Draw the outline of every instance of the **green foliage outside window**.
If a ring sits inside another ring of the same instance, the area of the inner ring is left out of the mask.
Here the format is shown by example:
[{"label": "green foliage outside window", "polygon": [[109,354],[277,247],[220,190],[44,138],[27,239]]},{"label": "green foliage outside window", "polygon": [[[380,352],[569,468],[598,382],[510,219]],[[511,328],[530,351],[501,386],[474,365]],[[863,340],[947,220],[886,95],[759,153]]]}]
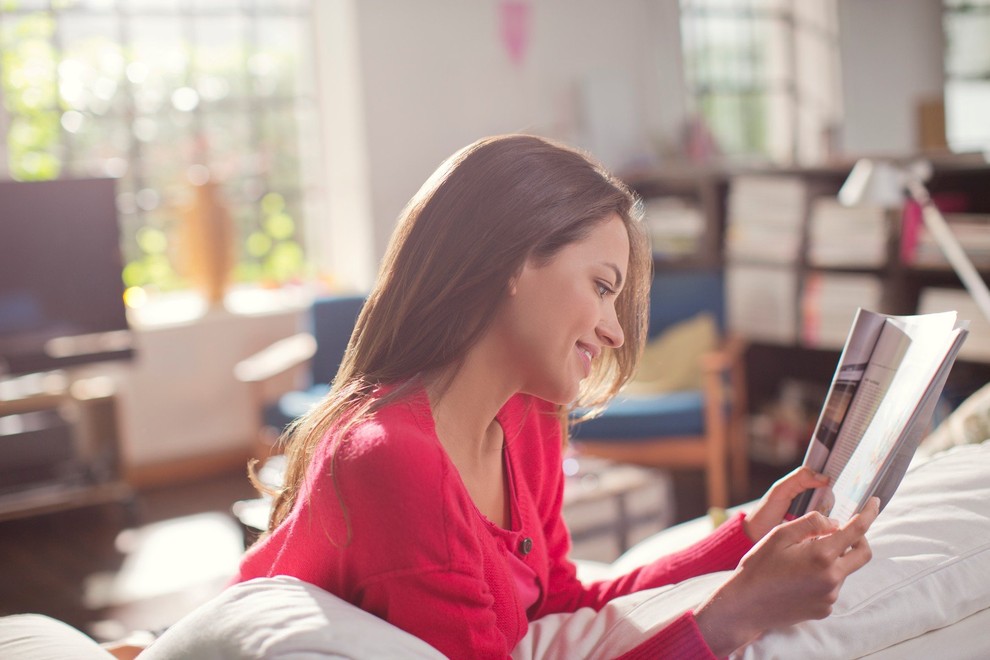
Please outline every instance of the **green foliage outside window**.
[{"label": "green foliage outside window", "polygon": [[319,158],[295,152],[302,129],[296,119],[298,108],[315,108],[314,94],[299,81],[308,74],[302,63],[313,59],[305,52],[309,15],[305,6],[275,7],[274,38],[256,40],[271,18],[262,11],[233,8],[225,12],[203,9],[203,15],[162,16],[162,9],[143,17],[138,3],[122,11],[118,2],[92,8],[67,0],[33,11],[34,3],[0,0],[0,88],[7,131],[5,146],[10,176],[19,180],[104,176],[116,177],[125,267],[122,275],[126,286],[167,291],[188,286],[177,264],[175,238],[177,221],[197,172],[218,180],[238,231],[236,280],[275,286],[311,274],[301,242],[305,203],[314,193],[299,181],[303,167],[314,172]]}]

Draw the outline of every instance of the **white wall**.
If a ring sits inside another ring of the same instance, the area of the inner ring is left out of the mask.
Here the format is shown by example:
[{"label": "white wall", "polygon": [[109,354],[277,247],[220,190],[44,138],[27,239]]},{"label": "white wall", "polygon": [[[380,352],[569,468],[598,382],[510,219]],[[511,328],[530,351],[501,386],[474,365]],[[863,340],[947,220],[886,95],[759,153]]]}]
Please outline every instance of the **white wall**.
[{"label": "white wall", "polygon": [[842,150],[850,154],[879,153],[908,154],[917,148],[916,105],[922,98],[942,95],[944,85],[943,66],[944,40],[942,29],[940,0],[839,0],[840,50],[844,104],[844,124],[841,139]]},{"label": "white wall", "polygon": [[443,159],[459,148],[486,135],[515,131],[534,132],[590,148],[610,166],[620,167],[650,151],[650,145],[658,140],[670,141],[682,122],[684,107],[676,0],[530,0],[529,46],[522,62],[514,65],[500,39],[500,2],[465,2],[461,0],[420,0],[414,3],[391,0],[361,0],[356,3],[359,54],[375,252],[381,256],[401,208]]},{"label": "white wall", "polygon": [[[536,132],[589,148],[608,165],[618,170],[676,143],[685,117],[685,94],[680,45],[678,0],[518,0],[530,9],[529,46],[522,62],[513,64],[500,38],[500,1],[466,2],[459,0],[328,0],[336,9],[332,20],[353,29],[347,57],[336,62],[347,61],[346,71],[327,77],[332,119],[346,105],[351,121],[336,124],[337,139],[328,139],[328,149],[339,162],[330,164],[330,179],[342,181],[336,200],[361,198],[357,207],[333,214],[338,246],[348,233],[346,268],[365,271],[348,279],[369,284],[401,209],[436,166],[453,151],[485,135],[514,131]],[[921,97],[941,94],[943,42],[939,0],[839,0],[839,20],[844,120],[838,146],[844,153],[908,153],[916,148],[915,106]]]}]

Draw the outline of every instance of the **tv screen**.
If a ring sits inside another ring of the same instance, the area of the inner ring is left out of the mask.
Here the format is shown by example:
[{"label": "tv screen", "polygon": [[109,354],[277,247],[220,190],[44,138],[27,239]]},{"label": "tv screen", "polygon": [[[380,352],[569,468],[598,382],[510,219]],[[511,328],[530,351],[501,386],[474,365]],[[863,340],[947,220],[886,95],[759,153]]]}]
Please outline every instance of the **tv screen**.
[{"label": "tv screen", "polygon": [[132,357],[131,339],[123,298],[122,263],[114,179],[73,179],[41,182],[0,181],[0,375],[15,375],[47,371],[92,362]]}]

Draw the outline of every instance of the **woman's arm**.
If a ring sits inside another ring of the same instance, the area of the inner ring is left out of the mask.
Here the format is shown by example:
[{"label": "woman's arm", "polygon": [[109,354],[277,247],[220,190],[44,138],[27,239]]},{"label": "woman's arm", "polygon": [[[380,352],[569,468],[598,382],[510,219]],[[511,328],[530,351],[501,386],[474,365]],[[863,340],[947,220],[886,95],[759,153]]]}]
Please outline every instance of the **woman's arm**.
[{"label": "woman's arm", "polygon": [[879,513],[879,501],[873,497],[863,511],[837,530],[833,523],[816,511],[773,529],[741,562],[734,575],[697,610],[696,617],[702,635],[716,654],[725,655],[754,639],[767,629],[785,626],[809,619],[820,619],[828,616],[846,577],[866,564],[871,559],[871,551],[864,535]]}]

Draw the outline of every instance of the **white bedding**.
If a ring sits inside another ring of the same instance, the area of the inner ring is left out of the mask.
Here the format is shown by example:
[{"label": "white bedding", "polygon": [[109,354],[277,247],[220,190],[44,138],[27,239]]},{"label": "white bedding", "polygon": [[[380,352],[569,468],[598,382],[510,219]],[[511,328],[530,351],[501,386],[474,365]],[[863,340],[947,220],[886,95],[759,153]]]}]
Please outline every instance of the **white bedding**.
[{"label": "white bedding", "polygon": [[[770,632],[733,656],[737,660],[753,658],[874,658],[937,657],[941,659],[990,658],[990,484],[990,442],[951,450],[909,470],[898,492],[868,533],[875,558],[846,581],[832,617]],[[312,586],[284,577],[251,581],[228,590],[172,627],[142,658],[207,657],[227,658],[438,657],[427,645]],[[534,623],[514,654],[515,658],[614,657],[631,648],[653,630],[704,600],[728,575],[720,573],[618,599],[600,612],[585,610],[569,615],[552,615]],[[613,566],[619,569],[706,533],[704,522],[666,531],[638,545]]]},{"label": "white bedding", "polygon": [[874,556],[870,564],[848,578],[830,618],[809,622],[767,635],[736,656],[742,658],[773,658],[796,657],[795,650],[801,650],[800,657],[853,658],[871,654],[882,657],[990,658],[990,609],[990,440],[982,444],[958,447],[911,468],[896,494],[868,534]]},{"label": "white bedding", "polygon": [[[848,578],[831,617],[768,633],[763,638],[733,656],[738,659],[762,658],[873,658],[938,657],[942,660],[961,658],[990,658],[990,537],[990,440],[982,444],[958,447],[912,467],[898,491],[868,534],[875,557],[868,565]],[[624,572],[654,557],[687,545],[709,531],[706,519],[683,524],[643,541],[610,566],[583,566],[582,579]],[[699,577],[655,596],[651,616],[667,616],[695,606],[725,579],[727,573]]]}]

